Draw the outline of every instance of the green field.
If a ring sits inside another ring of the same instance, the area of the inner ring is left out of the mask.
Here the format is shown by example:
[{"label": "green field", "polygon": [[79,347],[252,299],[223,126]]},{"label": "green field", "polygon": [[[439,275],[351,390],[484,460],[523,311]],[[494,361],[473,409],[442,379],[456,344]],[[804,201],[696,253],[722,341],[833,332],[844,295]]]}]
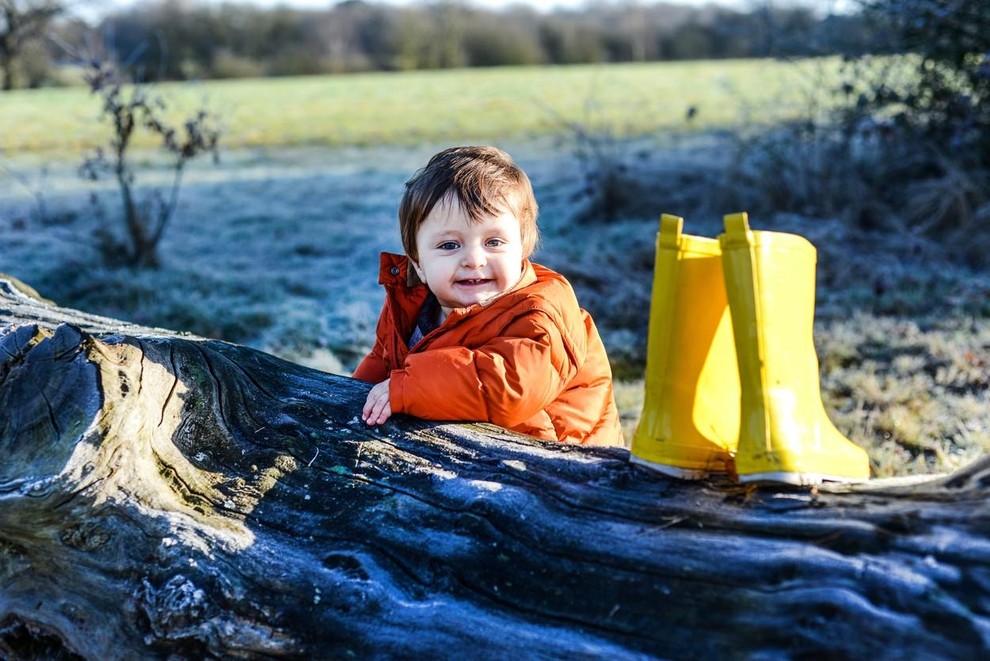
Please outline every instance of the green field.
[{"label": "green field", "polygon": [[[256,146],[417,144],[492,139],[522,139],[559,132],[568,122],[630,136],[662,130],[694,130],[774,121],[810,112],[809,98],[820,99],[822,78],[835,69],[835,60],[815,60],[792,63],[770,60],[734,60],[646,64],[474,69],[162,84],[155,88],[178,109],[190,109],[204,102],[219,114],[226,130],[221,143],[227,148]],[[104,143],[108,134],[99,121],[99,101],[83,87],[17,91],[0,95],[0,148],[9,153],[75,151]],[[690,107],[696,108],[697,115],[690,123],[685,118]]]}]

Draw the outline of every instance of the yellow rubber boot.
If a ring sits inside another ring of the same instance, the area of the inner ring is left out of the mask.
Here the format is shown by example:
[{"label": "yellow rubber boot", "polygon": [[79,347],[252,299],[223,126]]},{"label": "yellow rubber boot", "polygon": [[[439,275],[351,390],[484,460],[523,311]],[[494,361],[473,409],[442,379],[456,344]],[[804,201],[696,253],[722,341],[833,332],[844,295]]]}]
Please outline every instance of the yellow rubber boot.
[{"label": "yellow rubber boot", "polygon": [[724,216],[726,232],[719,237],[737,354],[741,387],[741,427],[734,467],[741,482],[778,482],[799,485],[817,484],[826,481],[858,481],[870,478],[868,454],[843,436],[830,421],[821,400],[819,366],[813,339],[815,303],[816,250],[809,241],[794,234],[750,231],[745,212]]},{"label": "yellow rubber boot", "polygon": [[683,219],[663,214],[658,232],[648,334],[644,406],[631,446],[633,461],[682,479],[701,479],[713,472],[725,472],[738,437],[740,394],[731,324],[725,292],[719,244],[715,239],[682,235]]}]

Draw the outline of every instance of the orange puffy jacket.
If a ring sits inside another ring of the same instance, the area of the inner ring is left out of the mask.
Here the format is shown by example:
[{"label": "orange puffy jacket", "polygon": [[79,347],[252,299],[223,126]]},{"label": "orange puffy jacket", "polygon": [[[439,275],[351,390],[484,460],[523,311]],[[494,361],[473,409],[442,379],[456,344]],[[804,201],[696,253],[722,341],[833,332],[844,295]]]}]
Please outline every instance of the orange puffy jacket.
[{"label": "orange puffy jacket", "polygon": [[563,276],[526,260],[520,283],[489,303],[453,310],[445,321],[410,349],[406,344],[429,290],[423,285],[407,285],[408,261],[404,255],[382,253],[379,283],[385,286],[386,300],[377,326],[375,346],[354,371],[354,377],[376,384],[390,378],[390,405],[393,413],[402,413],[433,420],[485,421],[540,438],[596,445],[622,446],[623,442],[606,351],[590,315],[579,306],[571,286]]}]

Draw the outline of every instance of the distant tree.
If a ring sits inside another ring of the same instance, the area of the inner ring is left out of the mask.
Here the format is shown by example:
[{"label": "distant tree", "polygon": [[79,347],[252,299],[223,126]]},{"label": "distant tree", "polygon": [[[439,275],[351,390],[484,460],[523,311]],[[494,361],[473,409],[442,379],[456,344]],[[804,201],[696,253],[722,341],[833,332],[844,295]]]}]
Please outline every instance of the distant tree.
[{"label": "distant tree", "polygon": [[544,54],[534,33],[536,20],[535,12],[523,9],[512,12],[507,11],[499,22],[499,29],[493,30],[494,15],[491,22],[483,20],[474,21],[464,32],[463,47],[469,66],[494,66],[538,64],[544,62]]},{"label": "distant tree", "polygon": [[868,52],[876,52],[877,43],[862,14],[832,14],[825,17],[816,25],[814,46],[816,54],[838,54],[850,57],[860,56]]},{"label": "distant tree", "polygon": [[463,48],[463,36],[468,12],[464,5],[463,0],[438,0],[435,4],[430,5],[426,9],[430,16],[433,29],[430,42],[428,67],[433,68],[454,68],[466,66],[466,58]]},{"label": "distant tree", "polygon": [[667,55],[669,59],[678,60],[689,60],[704,59],[710,57],[719,41],[713,27],[693,23],[686,26],[677,33],[676,37],[668,42],[669,48]]},{"label": "distant tree", "polygon": [[117,56],[135,56],[134,65],[142,80],[259,75],[293,75],[375,70],[403,70],[546,63],[561,64],[766,56],[804,56],[833,52],[840,42],[853,49],[849,35],[861,35],[854,17],[823,27],[825,19],[803,8],[787,6],[782,0],[752,0],[747,13],[710,5],[699,8],[676,3],[623,0],[587,3],[578,9],[538,12],[515,5],[501,10],[485,10],[467,0],[430,0],[399,8],[374,0],[344,0],[320,9],[302,10],[284,4],[269,8],[238,2],[191,3],[180,0],[147,0],[138,6],[113,12],[102,27],[115,33]]},{"label": "distant tree", "polygon": [[[814,55],[812,34],[817,21],[810,9],[796,8],[788,11],[778,11],[774,13],[772,27],[778,34],[775,44],[778,52],[786,54],[792,53],[804,55]],[[769,54],[776,55],[776,51]]]},{"label": "distant tree", "polygon": [[538,29],[538,40],[548,62],[559,64],[595,63],[605,60],[600,37],[594,28],[573,21],[551,16],[541,22]]},{"label": "distant tree", "polygon": [[426,15],[417,9],[406,8],[402,10],[398,20],[401,25],[395,40],[395,57],[394,64],[396,69],[406,71],[428,67],[429,54],[432,35],[432,27]]},{"label": "distant tree", "polygon": [[59,0],[0,0],[0,71],[3,75],[2,89],[7,92],[15,87],[16,79],[16,63],[31,43],[40,39],[53,19],[65,10],[65,5]]},{"label": "distant tree", "polygon": [[403,15],[383,6],[366,3],[359,0],[348,0],[313,18],[318,25],[319,47],[326,61],[325,68],[332,72],[342,72],[366,70],[386,70],[401,68],[397,64],[398,52],[397,25],[400,21],[397,16]]}]

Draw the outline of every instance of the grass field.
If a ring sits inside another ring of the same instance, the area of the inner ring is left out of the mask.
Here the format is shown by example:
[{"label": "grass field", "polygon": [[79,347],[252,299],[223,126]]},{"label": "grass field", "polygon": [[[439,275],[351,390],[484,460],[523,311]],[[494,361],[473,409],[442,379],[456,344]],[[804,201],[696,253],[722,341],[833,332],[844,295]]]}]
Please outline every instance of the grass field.
[{"label": "grass field", "polygon": [[[647,64],[475,69],[441,71],[164,84],[156,88],[181,111],[205,103],[219,113],[226,130],[222,141],[226,148],[313,145],[408,145],[500,139],[517,140],[560,132],[563,122],[577,122],[591,129],[606,128],[619,134],[638,135],[657,130],[698,130],[737,126],[741,123],[769,122],[806,113],[810,96],[820,97],[821,79],[836,68],[835,60],[807,61],[795,64],[771,60],[741,60]],[[0,96],[0,149],[9,153],[75,151],[104,143],[107,135],[98,118],[100,104],[84,87],[16,91]],[[689,126],[686,117],[690,106],[698,112]]]},{"label": "grass field", "polygon": [[[755,123],[812,115],[828,103],[820,92],[833,62],[785,63],[763,61],[586,67],[505,69],[220,82],[161,87],[188,108],[206,96],[227,122],[220,165],[195,161],[186,174],[179,211],[162,244],[162,268],[139,271],[104,266],[95,238],[100,231],[120,229],[118,193],[111,183],[82,181],[77,172],[82,149],[101,142],[96,101],[79,88],[15,92],[0,99],[0,270],[23,280],[60,305],[242,343],[329,371],[348,373],[369,346],[382,295],[375,278],[378,251],[400,251],[395,216],[404,180],[440,146],[471,141],[500,144],[530,173],[541,208],[539,261],[566,274],[600,326],[618,379],[617,398],[628,437],[643,407],[643,369],[656,219],[662,211],[686,216],[688,233],[716,236],[732,185],[726,173],[741,161],[739,133]],[[753,228],[802,233],[819,248],[816,336],[826,408],[841,431],[869,451],[875,474],[882,476],[951,470],[990,450],[990,274],[966,268],[952,248],[913,234],[906,225],[895,231],[865,231],[839,219],[776,210],[752,216]],[[582,215],[588,164],[578,157],[579,133],[568,121],[596,136],[628,165],[627,182],[642,199],[639,208],[609,222]],[[168,182],[168,168],[143,155],[137,188],[142,195]],[[793,179],[816,180],[816,172],[797,167],[769,182],[778,187]],[[689,106],[699,109],[694,122],[684,119]]]}]

